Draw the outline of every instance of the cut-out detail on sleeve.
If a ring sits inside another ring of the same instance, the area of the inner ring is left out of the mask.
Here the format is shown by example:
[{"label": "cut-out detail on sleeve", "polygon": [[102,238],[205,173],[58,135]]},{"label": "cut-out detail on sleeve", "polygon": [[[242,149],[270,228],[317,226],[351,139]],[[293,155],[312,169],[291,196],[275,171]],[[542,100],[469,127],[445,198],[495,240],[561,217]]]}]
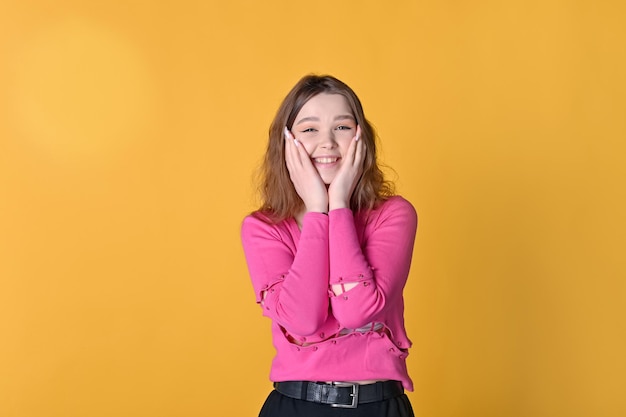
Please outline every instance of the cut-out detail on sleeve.
[{"label": "cut-out detail on sleeve", "polygon": [[339,331],[338,335],[344,335],[356,332],[361,333],[374,332],[385,333],[385,327],[383,323],[379,322],[372,322],[364,326],[356,329],[350,329],[344,328]]},{"label": "cut-out detail on sleeve", "polygon": [[367,219],[367,240],[362,247],[356,223],[360,221],[349,209],[338,209],[330,212],[330,236],[329,243],[330,265],[330,284],[336,295],[341,289],[341,284],[345,285],[352,282],[368,282],[368,285],[359,285],[330,299],[333,314],[345,328],[358,328],[373,321],[388,308],[402,302],[402,293],[409,272],[417,226],[417,214],[411,204],[400,197],[392,197],[386,203],[371,219]]},{"label": "cut-out detail on sleeve", "polygon": [[361,336],[372,334],[379,334],[376,337],[386,338],[390,346],[390,352],[397,352],[406,355],[411,344],[410,341],[396,340],[391,329],[381,322],[373,322],[359,328],[353,329],[343,328],[332,334],[327,334],[323,332],[309,337],[299,336],[291,334],[284,328],[279,327],[285,339],[292,345],[297,347],[306,348],[317,345],[322,345],[326,343],[335,344],[340,340],[348,337]]},{"label": "cut-out detail on sleeve", "polygon": [[242,241],[251,278],[256,294],[256,300],[261,306],[264,315],[270,318],[293,333],[307,335],[315,332],[326,320],[329,312],[328,287],[328,217],[317,213],[306,213],[297,246],[294,239],[279,225],[269,224],[253,215],[245,218],[241,229]]}]

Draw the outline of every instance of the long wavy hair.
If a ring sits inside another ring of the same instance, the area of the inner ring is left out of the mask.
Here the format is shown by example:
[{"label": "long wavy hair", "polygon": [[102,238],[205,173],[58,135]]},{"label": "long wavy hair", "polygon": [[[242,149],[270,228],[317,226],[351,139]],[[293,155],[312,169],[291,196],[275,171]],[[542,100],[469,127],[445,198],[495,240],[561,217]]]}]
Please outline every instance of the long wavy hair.
[{"label": "long wavy hair", "polygon": [[321,93],[341,95],[345,97],[358,124],[361,128],[361,136],[360,140],[364,141],[366,155],[363,164],[363,172],[351,197],[350,206],[353,212],[372,208],[394,194],[394,184],[385,179],[382,171],[377,163],[375,130],[365,117],[360,100],[351,88],[340,80],[328,75],[306,75],[295,85],[282,102],[270,127],[268,145],[261,168],[260,189],[262,204],[259,210],[269,221],[276,223],[295,216],[304,209],[304,203],[298,195],[292,182],[285,162],[284,126],[291,130],[297,115],[308,100]]}]

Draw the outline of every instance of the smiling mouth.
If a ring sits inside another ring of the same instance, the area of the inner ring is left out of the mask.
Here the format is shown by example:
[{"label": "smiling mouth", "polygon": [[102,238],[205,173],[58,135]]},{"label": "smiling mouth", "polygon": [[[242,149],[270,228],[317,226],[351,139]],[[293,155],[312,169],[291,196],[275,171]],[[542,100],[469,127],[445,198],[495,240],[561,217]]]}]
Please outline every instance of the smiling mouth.
[{"label": "smiling mouth", "polygon": [[318,164],[330,164],[335,162],[340,158],[336,157],[322,157],[318,158],[314,158],[313,161]]}]

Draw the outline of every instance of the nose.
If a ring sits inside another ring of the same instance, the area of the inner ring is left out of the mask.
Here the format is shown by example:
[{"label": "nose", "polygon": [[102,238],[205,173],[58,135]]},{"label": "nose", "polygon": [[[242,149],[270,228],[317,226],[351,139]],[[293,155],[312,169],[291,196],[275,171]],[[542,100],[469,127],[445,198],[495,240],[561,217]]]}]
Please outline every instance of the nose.
[{"label": "nose", "polygon": [[334,130],[330,129],[326,134],[322,135],[321,140],[319,146],[325,149],[332,149],[336,147],[337,145],[335,134]]}]

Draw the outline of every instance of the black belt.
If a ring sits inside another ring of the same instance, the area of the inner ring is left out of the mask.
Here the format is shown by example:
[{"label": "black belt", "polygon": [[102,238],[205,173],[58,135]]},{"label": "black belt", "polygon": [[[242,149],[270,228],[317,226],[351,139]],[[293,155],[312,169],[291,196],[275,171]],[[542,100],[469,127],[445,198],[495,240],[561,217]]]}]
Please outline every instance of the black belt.
[{"label": "black belt", "polygon": [[402,395],[404,392],[402,384],[398,381],[383,381],[369,384],[361,385],[353,383],[337,382],[328,383],[304,381],[287,381],[274,383],[275,389],[280,393],[288,397],[323,404],[327,404],[332,407],[351,408],[356,408],[358,404],[369,403],[393,398]]}]

